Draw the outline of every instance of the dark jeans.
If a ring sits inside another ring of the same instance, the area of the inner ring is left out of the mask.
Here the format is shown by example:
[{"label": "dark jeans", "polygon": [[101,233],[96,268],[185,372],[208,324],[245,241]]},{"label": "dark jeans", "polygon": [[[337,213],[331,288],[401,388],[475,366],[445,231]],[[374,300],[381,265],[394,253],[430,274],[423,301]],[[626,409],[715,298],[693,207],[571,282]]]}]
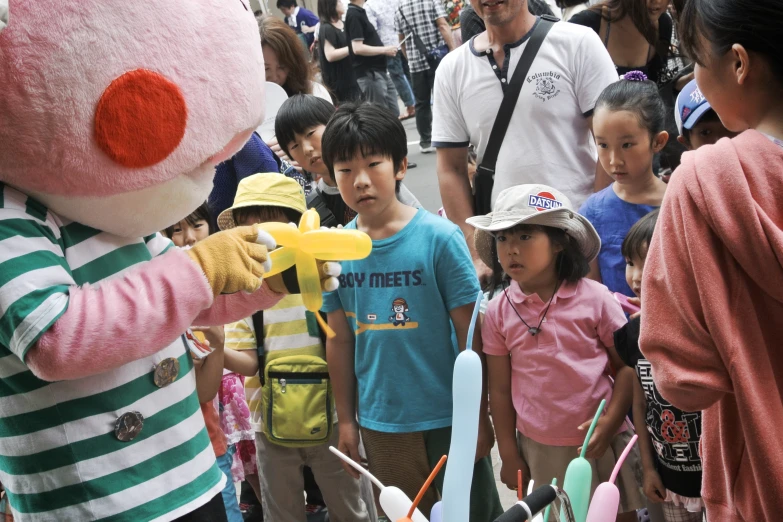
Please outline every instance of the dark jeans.
[{"label": "dark jeans", "polygon": [[227,521],[227,516],[223,499],[222,494],[220,492],[206,504],[198,508],[194,511],[176,519],[174,522],[216,522]]},{"label": "dark jeans", "polygon": [[393,82],[396,90],[406,107],[412,107],[415,103],[413,93],[407,77],[404,72],[401,52],[400,51],[396,57],[387,57],[387,71]]},{"label": "dark jeans", "polygon": [[416,112],[416,124],[418,132],[420,136],[420,146],[427,147],[431,145],[432,125],[432,112],[431,99],[434,86],[435,75],[435,71],[431,69],[412,73],[413,90],[416,100],[415,108]]}]

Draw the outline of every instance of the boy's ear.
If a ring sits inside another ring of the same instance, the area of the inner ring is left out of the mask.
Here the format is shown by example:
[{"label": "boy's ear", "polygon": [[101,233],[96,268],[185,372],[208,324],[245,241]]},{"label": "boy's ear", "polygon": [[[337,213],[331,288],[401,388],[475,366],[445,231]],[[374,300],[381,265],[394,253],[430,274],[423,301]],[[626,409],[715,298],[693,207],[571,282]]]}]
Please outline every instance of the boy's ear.
[{"label": "boy's ear", "polygon": [[403,180],[407,172],[408,164],[408,160],[407,156],[405,157],[404,157],[400,165],[400,167],[398,171],[395,175],[395,179],[400,181]]},{"label": "boy's ear", "polygon": [[669,133],[664,130],[656,135],[653,141],[653,151],[656,153],[660,152],[665,146],[668,141],[669,137]]},{"label": "boy's ear", "polygon": [[689,151],[692,150],[692,146],[689,142],[684,136],[681,135],[677,137],[677,141],[682,145],[686,147]]}]

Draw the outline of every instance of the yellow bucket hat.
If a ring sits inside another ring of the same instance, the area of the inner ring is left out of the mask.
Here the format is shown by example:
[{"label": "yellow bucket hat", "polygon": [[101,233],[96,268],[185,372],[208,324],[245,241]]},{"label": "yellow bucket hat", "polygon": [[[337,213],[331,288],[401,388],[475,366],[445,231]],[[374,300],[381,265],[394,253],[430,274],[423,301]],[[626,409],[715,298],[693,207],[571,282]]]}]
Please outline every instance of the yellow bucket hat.
[{"label": "yellow bucket hat", "polygon": [[261,206],[273,206],[291,209],[303,214],[307,211],[304,191],[298,182],[281,174],[275,173],[263,173],[250,176],[241,180],[238,186],[233,206],[220,213],[217,222],[220,231],[237,227],[233,217],[233,210],[246,207]]}]

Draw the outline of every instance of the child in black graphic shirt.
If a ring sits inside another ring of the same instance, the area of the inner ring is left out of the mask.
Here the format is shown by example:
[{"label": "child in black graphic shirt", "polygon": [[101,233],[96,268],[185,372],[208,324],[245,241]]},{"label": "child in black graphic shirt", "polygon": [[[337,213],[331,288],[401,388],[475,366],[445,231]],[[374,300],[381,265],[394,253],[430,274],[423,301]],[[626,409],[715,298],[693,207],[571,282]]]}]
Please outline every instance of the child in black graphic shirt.
[{"label": "child in black graphic shirt", "polygon": [[[640,316],[636,315],[628,324],[615,333],[615,345],[619,355],[627,365],[635,369],[639,378],[634,390],[633,415],[642,460],[644,493],[653,503],[663,503],[663,512],[667,522],[702,522],[703,503],[700,497],[702,470],[698,449],[701,432],[701,412],[684,412],[671,405],[660,394],[653,381],[651,366],[639,349]],[[641,282],[647,252],[657,220],[659,211],[655,210],[641,219],[631,228],[622,245],[622,253],[626,262],[626,280],[637,297],[641,297]]]}]

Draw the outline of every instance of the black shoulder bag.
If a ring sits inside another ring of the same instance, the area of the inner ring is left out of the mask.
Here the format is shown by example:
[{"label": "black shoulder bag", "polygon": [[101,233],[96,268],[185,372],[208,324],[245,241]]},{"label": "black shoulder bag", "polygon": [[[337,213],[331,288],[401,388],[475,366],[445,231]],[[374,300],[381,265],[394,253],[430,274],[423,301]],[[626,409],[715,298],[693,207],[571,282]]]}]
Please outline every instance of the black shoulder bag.
[{"label": "black shoulder bag", "polygon": [[430,68],[434,71],[436,70],[441,60],[448,54],[449,50],[445,44],[437,47],[435,49],[429,50],[416,32],[413,26],[409,22],[402,11],[402,7],[401,5],[399,12],[403,20],[410,30],[412,34],[415,45],[418,51],[426,60]]},{"label": "black shoulder bag", "polygon": [[529,41],[522,54],[505,92],[497,115],[490,134],[487,146],[474,179],[474,208],[476,216],[491,213],[491,201],[497,158],[526,77],[538,52],[548,33],[558,19],[543,15],[534,29]]}]

